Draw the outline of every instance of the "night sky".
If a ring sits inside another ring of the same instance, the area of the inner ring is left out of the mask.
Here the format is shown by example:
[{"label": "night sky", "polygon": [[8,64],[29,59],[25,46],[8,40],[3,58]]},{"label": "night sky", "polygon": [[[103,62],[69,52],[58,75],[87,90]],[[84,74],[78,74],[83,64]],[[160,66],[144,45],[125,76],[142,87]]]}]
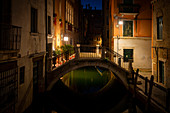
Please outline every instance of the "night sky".
[{"label": "night sky", "polygon": [[86,8],[86,4],[90,4],[90,5],[92,8],[93,10],[95,6],[97,8],[95,9],[101,10],[102,8],[102,0],[81,0],[81,4],[83,5],[83,8]]}]

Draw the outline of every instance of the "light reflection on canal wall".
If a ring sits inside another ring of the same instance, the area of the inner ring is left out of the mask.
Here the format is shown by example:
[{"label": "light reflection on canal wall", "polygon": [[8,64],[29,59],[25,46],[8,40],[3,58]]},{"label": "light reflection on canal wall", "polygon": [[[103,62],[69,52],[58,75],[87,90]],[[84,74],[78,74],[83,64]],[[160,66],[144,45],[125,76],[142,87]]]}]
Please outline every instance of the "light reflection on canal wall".
[{"label": "light reflection on canal wall", "polygon": [[62,77],[62,82],[67,86],[74,91],[77,91],[75,92],[86,94],[96,92],[103,88],[109,81],[112,77],[114,77],[113,73],[111,72],[107,69],[106,69],[99,67],[82,67],[84,68],[80,68],[76,70],[72,71],[68,73]]}]

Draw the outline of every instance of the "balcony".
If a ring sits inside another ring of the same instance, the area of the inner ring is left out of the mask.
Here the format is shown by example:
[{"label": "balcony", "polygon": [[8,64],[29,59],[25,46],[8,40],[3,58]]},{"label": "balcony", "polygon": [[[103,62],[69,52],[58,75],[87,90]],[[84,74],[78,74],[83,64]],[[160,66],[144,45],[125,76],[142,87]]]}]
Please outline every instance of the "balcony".
[{"label": "balcony", "polygon": [[137,15],[139,12],[140,6],[137,4],[120,4],[119,7],[119,12],[120,14],[129,15]]},{"label": "balcony", "polygon": [[0,24],[0,56],[1,60],[8,59],[10,57],[16,57],[18,52],[19,52],[21,43],[21,27],[14,26],[12,25],[4,24]]}]

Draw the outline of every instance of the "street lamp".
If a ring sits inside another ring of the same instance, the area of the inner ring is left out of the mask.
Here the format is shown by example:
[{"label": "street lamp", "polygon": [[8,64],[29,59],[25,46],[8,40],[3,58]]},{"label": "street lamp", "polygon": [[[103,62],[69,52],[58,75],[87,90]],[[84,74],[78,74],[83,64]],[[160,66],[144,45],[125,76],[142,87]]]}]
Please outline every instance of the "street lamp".
[{"label": "street lamp", "polygon": [[64,41],[68,41],[68,36],[64,36]]}]

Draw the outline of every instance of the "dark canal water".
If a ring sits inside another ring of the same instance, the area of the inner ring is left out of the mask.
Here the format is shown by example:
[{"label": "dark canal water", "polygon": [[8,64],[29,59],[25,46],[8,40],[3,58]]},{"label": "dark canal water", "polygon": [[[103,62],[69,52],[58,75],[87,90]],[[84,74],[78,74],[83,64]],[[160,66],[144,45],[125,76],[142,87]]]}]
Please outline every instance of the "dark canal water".
[{"label": "dark canal water", "polygon": [[47,93],[35,106],[39,105],[39,109],[38,112],[49,113],[120,113],[124,111],[128,108],[128,95],[126,89],[121,83],[119,80],[113,73],[106,69],[98,67],[83,67],[66,74],[54,85],[50,92]]}]

